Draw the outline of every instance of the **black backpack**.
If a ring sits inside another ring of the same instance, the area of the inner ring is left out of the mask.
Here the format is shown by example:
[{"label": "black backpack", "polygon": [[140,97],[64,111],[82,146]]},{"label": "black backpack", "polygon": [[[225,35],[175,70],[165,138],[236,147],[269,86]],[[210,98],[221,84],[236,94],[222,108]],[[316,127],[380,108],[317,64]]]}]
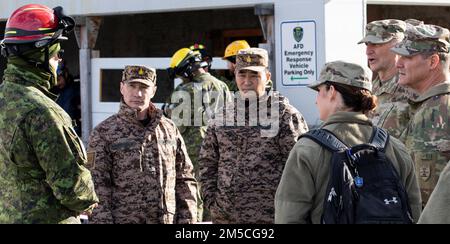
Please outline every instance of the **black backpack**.
[{"label": "black backpack", "polygon": [[357,145],[350,148],[341,141],[331,132],[325,129],[312,130],[300,136],[309,138],[333,152],[331,163],[331,176],[328,185],[323,207],[322,224],[409,224],[413,222],[407,194],[393,165],[385,155],[385,148],[389,140],[389,134],[383,129],[374,127],[372,137],[369,143]]}]

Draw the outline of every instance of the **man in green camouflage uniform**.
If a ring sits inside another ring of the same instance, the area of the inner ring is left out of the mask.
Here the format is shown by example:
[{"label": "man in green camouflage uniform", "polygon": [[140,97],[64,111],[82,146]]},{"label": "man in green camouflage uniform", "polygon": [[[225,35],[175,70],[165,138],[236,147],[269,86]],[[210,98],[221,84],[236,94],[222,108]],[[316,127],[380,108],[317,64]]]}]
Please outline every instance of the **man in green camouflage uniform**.
[{"label": "man in green camouflage uniform", "polygon": [[215,114],[208,127],[207,134],[202,146],[199,162],[200,166],[200,179],[205,205],[211,212],[213,223],[229,224],[234,223],[269,224],[274,222],[274,195],[290,150],[295,144],[299,135],[307,131],[308,127],[302,115],[289,103],[287,99],[276,92],[265,92],[265,85],[270,78],[270,73],[267,69],[268,65],[268,58],[267,51],[259,48],[241,49],[237,56],[236,79],[240,92],[233,101],[227,103],[224,110]]},{"label": "man in green camouflage uniform", "polygon": [[[183,47],[174,54],[171,61],[170,74],[171,78],[181,78],[183,83],[176,87],[170,98],[170,102],[164,106],[165,113],[172,118],[177,125],[185,141],[189,156],[194,166],[196,174],[198,176],[198,157],[203,139],[206,133],[207,123],[211,115],[216,111],[223,106],[225,100],[229,95],[229,90],[225,83],[219,80],[203,69],[208,65],[205,61],[202,61],[200,53]],[[203,216],[209,219],[208,212],[203,213],[202,202],[199,194],[199,200],[198,217],[200,222]],[[182,101],[179,97],[183,97]]]},{"label": "man in green camouflage uniform", "polygon": [[175,124],[169,119],[163,116],[162,111],[156,108],[150,101],[156,91],[156,74],[155,69],[142,66],[126,66],[124,71],[120,90],[123,97],[119,112],[99,124],[93,131],[90,137],[88,150],[89,162],[100,200],[99,206],[93,213],[92,223],[139,224],[168,224],[175,223],[184,224],[196,222],[196,197],[197,185],[194,176],[192,164],[187,154],[184,142]]},{"label": "man in green camouflage uniform", "polygon": [[[213,112],[222,106],[225,98],[229,91],[226,85],[221,81],[214,77],[203,69],[208,64],[201,60],[200,53],[184,48],[178,51],[172,58],[171,69],[176,70],[189,69],[188,72],[181,74],[173,74],[174,78],[178,78],[182,79],[182,83],[175,88],[171,96],[171,101],[164,105],[164,110],[165,114],[171,117],[178,126],[181,133],[187,145],[188,153],[193,163],[195,168],[197,168],[197,163],[200,147],[206,131],[207,125],[207,121]],[[188,103],[183,100],[179,100],[179,94],[189,95],[191,101]],[[178,116],[183,109],[188,109],[186,106],[190,107],[190,114]],[[189,124],[183,123],[185,118],[189,117]],[[211,97],[218,96],[219,102]],[[183,66],[190,66],[188,69]]]},{"label": "man in green camouflage uniform", "polygon": [[403,136],[407,147],[410,151],[415,162],[416,171],[421,189],[423,202],[425,205],[438,180],[440,174],[450,158],[449,154],[448,145],[450,138],[450,85],[449,80],[450,76],[449,67],[449,30],[438,26],[437,25],[408,25],[405,39],[391,50],[400,55],[397,64],[400,76],[399,83],[412,88],[421,96],[413,100],[413,106],[414,114]]},{"label": "man in green camouflage uniform", "polygon": [[[79,215],[83,212],[90,212],[98,201],[90,173],[85,167],[87,159],[83,145],[72,127],[72,121],[66,112],[55,103],[56,96],[49,92],[50,88],[56,85],[56,72],[60,48],[59,39],[63,38],[59,29],[60,20],[69,22],[72,18],[62,15],[62,9],[59,13],[43,5],[31,4],[20,8],[8,19],[5,38],[2,42],[2,53],[9,58],[0,91],[0,223],[80,223]],[[27,25],[33,19],[35,31],[29,34]],[[40,32],[44,28],[57,33],[50,34]],[[36,48],[35,42],[40,42],[41,48]],[[29,41],[18,42],[23,37]],[[13,29],[21,34],[14,34]],[[22,32],[16,30],[21,28]]]},{"label": "man in green camouflage uniform", "polygon": [[370,22],[366,27],[366,36],[357,44],[366,43],[366,53],[370,69],[376,74],[376,79],[373,80],[373,94],[377,96],[378,105],[374,112],[369,115],[372,119],[374,125],[387,129],[390,135],[398,138],[406,128],[410,118],[410,106],[407,100],[417,96],[413,90],[398,84],[398,71],[395,65],[398,56],[389,50],[403,40],[406,27],[406,23],[400,20],[392,19],[387,19]]}]

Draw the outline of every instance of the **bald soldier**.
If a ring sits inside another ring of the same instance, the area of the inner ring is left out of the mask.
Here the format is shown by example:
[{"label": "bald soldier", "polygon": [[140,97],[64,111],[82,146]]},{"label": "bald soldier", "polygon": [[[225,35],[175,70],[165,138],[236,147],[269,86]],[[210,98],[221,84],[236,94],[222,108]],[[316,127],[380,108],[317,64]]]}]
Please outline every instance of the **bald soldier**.
[{"label": "bald soldier", "polygon": [[258,48],[241,49],[236,58],[236,69],[235,73],[237,85],[240,91],[234,100],[226,104],[223,113],[216,113],[209,125],[200,153],[200,178],[205,206],[210,210],[213,223],[227,224],[236,223],[267,224],[274,222],[274,195],[290,150],[296,142],[299,135],[309,130],[302,115],[290,104],[286,98],[275,92],[266,93],[265,89],[271,75],[268,69],[268,55],[266,50]]},{"label": "bald soldier", "polygon": [[405,144],[410,151],[414,161],[422,196],[423,204],[426,204],[438,180],[440,174],[447,163],[450,159],[447,145],[450,139],[450,107],[449,36],[449,30],[440,26],[420,24],[416,25],[408,25],[405,39],[390,50],[400,55],[396,65],[399,70],[399,83],[415,90],[420,96],[413,100],[412,108],[415,114],[412,118],[408,127],[404,134]]},{"label": "bald soldier", "polygon": [[369,114],[373,121],[374,125],[384,128],[393,136],[398,138],[406,128],[410,118],[410,107],[408,100],[417,96],[413,90],[398,84],[398,70],[395,65],[398,55],[389,50],[403,40],[406,27],[406,23],[400,20],[392,19],[374,21],[366,25],[366,36],[357,44],[366,43],[366,53],[369,67],[376,76],[373,82],[373,94],[377,96],[377,108]]},{"label": "bald soldier", "polygon": [[197,214],[196,195],[197,185],[194,177],[193,166],[187,154],[183,139],[175,124],[169,119],[163,116],[162,111],[156,108],[150,100],[156,92],[156,74],[155,69],[142,66],[126,66],[124,71],[120,88],[122,99],[119,112],[99,124],[93,131],[90,138],[88,153],[89,163],[100,200],[99,206],[93,214],[92,223],[125,224],[125,223],[142,224],[195,223]]}]

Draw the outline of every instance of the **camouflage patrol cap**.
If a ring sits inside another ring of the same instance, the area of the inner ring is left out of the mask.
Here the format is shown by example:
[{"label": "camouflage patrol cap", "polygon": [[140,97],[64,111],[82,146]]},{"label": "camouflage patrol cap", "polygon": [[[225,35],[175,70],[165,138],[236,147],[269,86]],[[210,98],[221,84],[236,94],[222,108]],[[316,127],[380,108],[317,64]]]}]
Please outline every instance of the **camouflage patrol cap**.
[{"label": "camouflage patrol cap", "polygon": [[332,82],[350,86],[364,89],[372,91],[372,83],[370,78],[368,74],[364,68],[357,64],[340,61],[336,61],[332,62],[326,63],[320,74],[319,80],[307,86],[315,91],[321,85],[328,81],[328,82]]},{"label": "camouflage patrol cap", "polygon": [[250,70],[258,72],[266,70],[268,66],[268,53],[265,49],[257,48],[249,48],[245,49],[240,49],[236,57],[236,71],[238,71],[242,69]]},{"label": "camouflage patrol cap", "polygon": [[148,86],[155,85],[156,83],[156,72],[154,68],[150,68],[145,66],[141,66],[134,65],[130,66],[126,66],[123,72],[122,77],[122,81],[125,82],[138,82],[144,84]]},{"label": "camouflage patrol cap", "polygon": [[408,25],[406,32],[406,36],[404,40],[391,49],[393,52],[403,56],[412,56],[420,53],[441,52],[445,53],[449,53],[449,43],[450,33],[448,29],[438,26],[434,25],[422,24],[417,25]]},{"label": "camouflage patrol cap", "polygon": [[406,28],[406,23],[403,21],[395,19],[388,19],[384,20],[379,20],[371,22],[366,25],[366,34],[364,38],[357,43],[359,44],[363,43],[380,44],[386,43],[390,41],[395,38],[399,39],[399,40],[403,39]]}]

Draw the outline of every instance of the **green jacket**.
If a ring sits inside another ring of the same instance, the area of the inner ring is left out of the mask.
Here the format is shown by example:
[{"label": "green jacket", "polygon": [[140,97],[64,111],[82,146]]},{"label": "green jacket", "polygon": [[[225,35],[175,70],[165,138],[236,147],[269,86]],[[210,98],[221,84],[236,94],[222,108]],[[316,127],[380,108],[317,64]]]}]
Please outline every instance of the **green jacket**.
[{"label": "green jacket", "polygon": [[438,182],[427,204],[424,209],[422,214],[419,220],[419,224],[450,224],[450,163],[447,163],[446,167],[441,174]]},{"label": "green jacket", "polygon": [[[315,142],[307,138],[301,138],[296,144],[292,150],[288,159],[279,185],[275,197],[275,223],[310,223],[319,224],[323,210],[323,204],[330,175],[330,162],[332,153]],[[404,185],[408,195],[414,221],[418,220],[421,210],[421,200],[418,183],[415,175],[414,166],[410,156],[405,147],[398,139],[391,137],[386,150],[387,156],[391,161],[399,174],[401,181]],[[371,122],[364,114],[353,112],[337,112],[331,116],[321,127],[329,130],[349,146],[353,146],[359,144],[369,141],[373,127]]]},{"label": "green jacket", "polygon": [[[224,106],[226,99],[229,99],[229,90],[225,83],[208,73],[202,73],[193,77],[192,82],[183,83],[176,87],[171,96],[171,102],[165,105],[165,112],[177,125],[186,144],[187,150],[195,169],[197,169],[199,152],[204,137],[205,137],[208,121],[214,113]],[[186,111],[186,116],[184,111]]]},{"label": "green jacket", "polygon": [[73,130],[70,117],[54,102],[55,96],[48,91],[50,84],[50,75],[33,68],[20,67],[13,64],[8,64],[0,90],[0,223],[65,223],[69,220],[76,220],[77,216],[98,201],[94,188],[90,173],[84,166],[87,159],[82,143]]},{"label": "green jacket", "polygon": [[373,81],[373,94],[377,96],[377,102],[378,104],[374,112],[372,112],[369,116],[372,120],[374,125],[381,127],[387,130],[391,136],[399,138],[406,128],[410,120],[411,112],[411,107],[408,101],[419,96],[414,91],[409,88],[404,87],[398,84],[398,74],[391,79],[383,82],[378,79]]}]

